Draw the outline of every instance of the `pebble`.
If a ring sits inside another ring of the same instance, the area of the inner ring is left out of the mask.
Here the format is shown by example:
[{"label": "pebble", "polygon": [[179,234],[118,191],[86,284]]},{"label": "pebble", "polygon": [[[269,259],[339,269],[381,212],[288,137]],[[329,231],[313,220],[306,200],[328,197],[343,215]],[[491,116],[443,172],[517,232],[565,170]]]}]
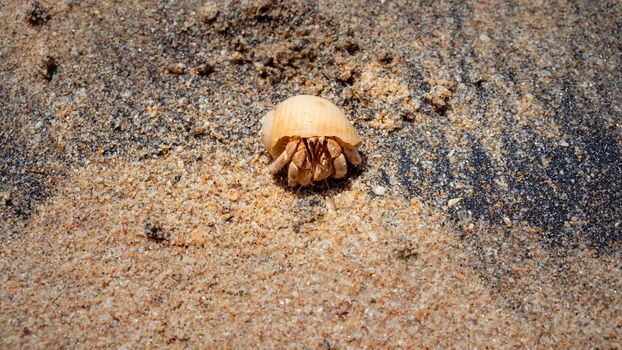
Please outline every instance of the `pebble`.
[{"label": "pebble", "polygon": [[454,198],[449,200],[447,203],[447,207],[450,208],[453,206],[458,204],[462,199],[461,197],[457,197],[459,198]]},{"label": "pebble", "polygon": [[511,219],[510,219],[507,217],[503,217],[502,219],[504,223],[505,223],[507,227],[512,227],[512,223]]},{"label": "pebble", "polygon": [[197,73],[201,76],[206,76],[210,74],[214,71],[214,67],[212,64],[208,63],[206,63],[199,65],[197,68]]},{"label": "pebble", "polygon": [[185,70],[185,65],[182,63],[178,63],[176,64],[167,66],[166,69],[167,72],[171,74],[178,75],[183,74]]},{"label": "pebble", "polygon": [[376,242],[377,241],[377,237],[376,233],[375,233],[372,231],[371,230],[368,234],[369,237],[372,242]]},{"label": "pebble", "polygon": [[373,189],[373,193],[378,196],[384,196],[382,195],[386,194],[386,188],[382,186],[375,186]]}]

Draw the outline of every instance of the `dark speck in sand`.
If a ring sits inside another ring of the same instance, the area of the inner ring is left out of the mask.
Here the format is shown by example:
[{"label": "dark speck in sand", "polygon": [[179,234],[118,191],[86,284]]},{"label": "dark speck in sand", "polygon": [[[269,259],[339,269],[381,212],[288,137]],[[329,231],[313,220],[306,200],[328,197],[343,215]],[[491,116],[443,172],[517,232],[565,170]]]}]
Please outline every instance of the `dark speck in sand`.
[{"label": "dark speck in sand", "polygon": [[34,26],[39,26],[47,23],[50,18],[50,16],[48,12],[49,10],[43,6],[37,1],[32,1],[29,8],[27,11],[25,18],[28,23]]},{"label": "dark speck in sand", "polygon": [[161,223],[156,220],[152,219],[148,220],[144,223],[144,230],[146,237],[156,242],[161,242],[170,240],[171,235],[170,231],[163,227]]}]

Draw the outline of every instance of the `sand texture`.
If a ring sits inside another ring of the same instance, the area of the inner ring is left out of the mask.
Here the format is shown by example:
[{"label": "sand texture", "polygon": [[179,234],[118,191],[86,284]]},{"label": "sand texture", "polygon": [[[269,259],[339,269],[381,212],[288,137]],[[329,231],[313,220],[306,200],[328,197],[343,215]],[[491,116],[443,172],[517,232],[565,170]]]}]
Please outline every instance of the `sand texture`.
[{"label": "sand texture", "polygon": [[[442,348],[619,348],[622,341],[622,5],[621,1],[283,1],[18,1],[0,1],[0,349],[101,348],[267,348],[319,349]],[[285,98],[308,93],[329,99],[345,111],[362,139],[363,164],[339,180],[331,179],[306,188],[288,188],[285,174],[270,176],[266,167],[272,160],[258,136],[262,116]]]}]

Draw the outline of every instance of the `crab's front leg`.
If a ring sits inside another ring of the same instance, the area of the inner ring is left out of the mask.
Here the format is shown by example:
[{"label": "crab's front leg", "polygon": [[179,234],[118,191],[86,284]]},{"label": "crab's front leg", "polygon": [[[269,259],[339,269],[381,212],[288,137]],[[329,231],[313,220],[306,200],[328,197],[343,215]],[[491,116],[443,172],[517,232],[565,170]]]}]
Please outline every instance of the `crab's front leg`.
[{"label": "crab's front leg", "polygon": [[300,169],[294,162],[290,162],[288,169],[288,184],[290,187],[294,187],[298,185],[307,186],[311,183],[312,179],[312,172],[308,169]]},{"label": "crab's front leg", "polygon": [[347,166],[346,159],[338,142],[331,138],[327,139],[327,149],[332,159],[332,164],[334,169],[333,178],[341,178],[345,176],[347,172]]},{"label": "crab's front leg", "polygon": [[316,141],[312,148],[313,162],[313,181],[319,181],[327,178],[334,172],[333,165],[333,161],[331,156],[327,149],[328,140],[324,137],[319,137]]},{"label": "crab's front leg", "polygon": [[321,153],[316,164],[315,165],[313,175],[313,181],[319,181],[328,178],[334,172],[333,167],[333,160],[328,154],[324,152],[325,153]]},{"label": "crab's front leg", "polygon": [[343,152],[348,160],[352,165],[357,166],[361,164],[362,163],[362,159],[356,147],[354,146],[349,145],[345,143],[341,144]]},{"label": "crab's front leg", "polygon": [[296,138],[289,142],[286,147],[284,151],[268,166],[268,169],[271,174],[275,174],[279,172],[285,165],[291,161],[296,151],[301,140]]},{"label": "crab's front leg", "polygon": [[303,142],[300,142],[297,147],[297,149],[292,158],[288,171],[288,184],[293,187],[299,184],[302,186],[308,186],[312,181],[312,166],[311,161],[308,156],[306,148]]},{"label": "crab's front leg", "polygon": [[290,187],[294,187],[298,185],[304,186],[308,186],[312,181],[312,173],[310,169],[300,169],[294,162],[290,162],[288,169],[288,184]]},{"label": "crab's front leg", "polygon": [[335,171],[334,170],[333,177],[336,178],[342,178],[346,175],[347,171],[347,165],[345,156],[342,153],[341,155],[333,160],[333,163]]},{"label": "crab's front leg", "polygon": [[298,183],[298,168],[293,162],[289,164],[288,171],[288,185],[291,187],[295,187]]}]

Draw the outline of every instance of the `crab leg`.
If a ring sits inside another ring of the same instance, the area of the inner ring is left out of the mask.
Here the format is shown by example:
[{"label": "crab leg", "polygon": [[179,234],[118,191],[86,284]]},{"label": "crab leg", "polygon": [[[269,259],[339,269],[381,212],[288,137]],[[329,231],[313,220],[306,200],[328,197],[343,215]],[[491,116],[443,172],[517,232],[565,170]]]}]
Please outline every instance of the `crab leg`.
[{"label": "crab leg", "polygon": [[347,166],[346,159],[343,153],[336,158],[333,161],[335,171],[334,172],[333,177],[336,178],[341,178],[345,176],[347,172]]},{"label": "crab leg", "polygon": [[309,185],[312,180],[312,166],[309,154],[309,148],[304,138],[301,142],[298,143],[297,148],[291,160],[288,172],[288,182],[290,186],[294,186],[298,184],[305,186]]},{"label": "crab leg", "polygon": [[298,168],[293,162],[289,164],[288,171],[288,185],[291,187],[295,187],[298,183],[297,178],[298,180]]},{"label": "crab leg", "polygon": [[362,162],[361,156],[356,148],[347,144],[342,144],[342,146],[343,152],[350,163],[356,166],[360,165]]},{"label": "crab leg", "polygon": [[285,149],[268,167],[268,169],[271,174],[275,174],[279,172],[286,164],[290,162],[297,149],[300,140],[290,141],[287,145]]},{"label": "crab leg", "polygon": [[313,156],[313,181],[319,181],[328,178],[333,172],[332,158],[327,148],[327,141],[325,137],[320,137],[313,140],[313,150],[312,148]]}]

